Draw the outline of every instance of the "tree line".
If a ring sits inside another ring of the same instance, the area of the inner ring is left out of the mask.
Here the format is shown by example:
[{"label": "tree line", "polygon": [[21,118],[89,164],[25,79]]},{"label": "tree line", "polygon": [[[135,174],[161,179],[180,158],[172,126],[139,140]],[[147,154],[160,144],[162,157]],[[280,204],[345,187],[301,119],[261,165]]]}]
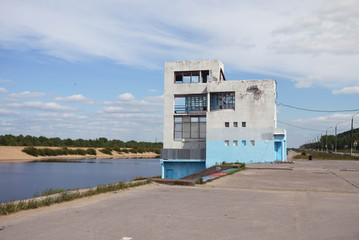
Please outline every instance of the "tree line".
[{"label": "tree line", "polygon": [[[302,145],[300,148],[307,149],[321,149],[326,150],[328,146],[328,150],[334,150],[335,148],[335,142],[336,140],[335,135],[322,135],[320,139],[318,141]],[[351,144],[350,143],[351,139],[350,134],[351,131],[347,131],[337,135],[337,149],[340,150],[350,149]],[[353,141],[356,141],[359,145],[359,128],[353,130]]]},{"label": "tree line", "polygon": [[129,148],[137,150],[137,152],[159,152],[163,145],[162,142],[138,142],[133,140],[125,142],[120,140],[109,140],[105,137],[101,137],[96,139],[87,139],[89,140],[81,139],[82,138],[73,140],[69,138],[65,139],[61,139],[57,137],[53,138],[48,138],[43,136],[37,137],[28,135],[24,136],[22,135],[16,136],[10,134],[6,135],[0,135],[0,146],[31,146],[33,147],[38,146],[61,147],[77,147],[100,148],[116,149],[123,148]]}]

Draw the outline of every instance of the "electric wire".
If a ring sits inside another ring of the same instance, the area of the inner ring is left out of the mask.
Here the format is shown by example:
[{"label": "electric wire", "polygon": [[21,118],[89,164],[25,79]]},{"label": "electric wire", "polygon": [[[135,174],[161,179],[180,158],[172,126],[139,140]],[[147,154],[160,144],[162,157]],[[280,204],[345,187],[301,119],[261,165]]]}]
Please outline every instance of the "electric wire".
[{"label": "electric wire", "polygon": [[324,132],[326,130],[322,130],[307,128],[303,127],[294,125],[279,121],[276,121],[279,123],[294,127],[306,130],[308,130],[320,132]]},{"label": "electric wire", "polygon": [[278,102],[278,106],[282,106],[295,109],[304,111],[315,112],[324,112],[328,113],[343,112],[354,112],[359,111],[359,109],[354,109],[338,110],[325,110],[311,109],[303,108],[290,105],[286,104],[285,104]]}]

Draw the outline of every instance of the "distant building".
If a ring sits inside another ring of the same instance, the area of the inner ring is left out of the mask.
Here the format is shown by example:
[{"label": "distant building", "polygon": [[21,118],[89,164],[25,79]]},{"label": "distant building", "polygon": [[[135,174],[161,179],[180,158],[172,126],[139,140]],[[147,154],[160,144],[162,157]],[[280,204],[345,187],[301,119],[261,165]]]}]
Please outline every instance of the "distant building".
[{"label": "distant building", "polygon": [[178,179],[198,171],[223,162],[240,162],[251,163],[281,161],[286,161],[286,129],[277,128],[276,107],[276,83],[275,79],[261,80],[245,80],[227,81],[225,77],[222,63],[217,60],[205,60],[203,61],[190,61],[168,62],[165,65],[164,96],[164,143],[161,155],[162,173],[162,178],[169,178]]}]

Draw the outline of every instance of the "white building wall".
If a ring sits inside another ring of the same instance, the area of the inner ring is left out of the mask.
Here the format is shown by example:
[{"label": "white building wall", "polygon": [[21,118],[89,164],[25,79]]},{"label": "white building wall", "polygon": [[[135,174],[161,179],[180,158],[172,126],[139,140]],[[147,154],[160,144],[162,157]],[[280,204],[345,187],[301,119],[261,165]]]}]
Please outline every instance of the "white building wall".
[{"label": "white building wall", "polygon": [[[223,65],[220,61],[216,60],[203,60],[201,61],[188,61],[170,62],[166,62],[165,67],[164,95],[164,141],[163,139],[164,148],[175,148],[180,149],[184,147],[184,143],[179,141],[174,141],[173,133],[174,131],[174,96],[183,94],[202,94],[207,92],[208,83],[175,83],[175,77],[174,73],[177,71],[194,71],[209,70],[210,82],[217,82],[221,81],[220,74],[220,70],[224,71]],[[203,141],[205,146],[205,140]],[[194,144],[193,147],[197,147]]]}]

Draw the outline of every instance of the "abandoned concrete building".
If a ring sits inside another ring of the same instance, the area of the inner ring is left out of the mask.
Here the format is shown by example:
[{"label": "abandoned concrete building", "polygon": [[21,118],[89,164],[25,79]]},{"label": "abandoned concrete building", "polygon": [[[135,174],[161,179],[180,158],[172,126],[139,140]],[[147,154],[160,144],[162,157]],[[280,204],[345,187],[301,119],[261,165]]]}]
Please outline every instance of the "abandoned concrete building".
[{"label": "abandoned concrete building", "polygon": [[162,178],[178,179],[193,173],[223,162],[238,162],[251,163],[281,161],[286,161],[286,129],[277,128],[276,107],[276,83],[275,79],[255,80],[238,80],[226,81],[223,64],[217,60],[204,60],[202,61],[190,61],[168,62],[165,65],[164,94],[164,134],[163,149],[161,154]]}]

